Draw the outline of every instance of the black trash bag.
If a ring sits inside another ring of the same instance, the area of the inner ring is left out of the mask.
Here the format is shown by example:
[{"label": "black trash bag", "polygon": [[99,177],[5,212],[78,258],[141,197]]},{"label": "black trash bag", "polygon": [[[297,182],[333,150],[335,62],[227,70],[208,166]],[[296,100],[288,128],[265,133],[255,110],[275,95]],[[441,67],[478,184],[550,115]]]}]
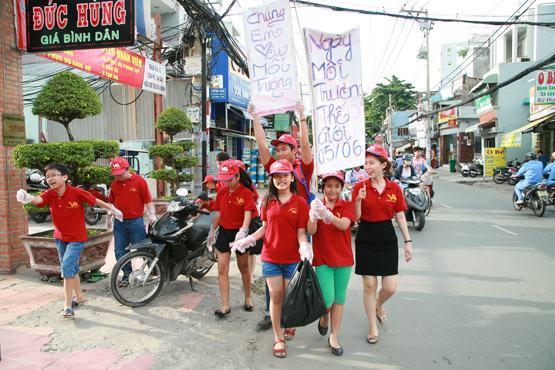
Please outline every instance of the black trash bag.
[{"label": "black trash bag", "polygon": [[289,283],[286,289],[282,310],[281,323],[284,328],[292,328],[305,326],[317,320],[327,312],[322,292],[316,275],[310,263],[306,259],[298,264],[296,271]]}]

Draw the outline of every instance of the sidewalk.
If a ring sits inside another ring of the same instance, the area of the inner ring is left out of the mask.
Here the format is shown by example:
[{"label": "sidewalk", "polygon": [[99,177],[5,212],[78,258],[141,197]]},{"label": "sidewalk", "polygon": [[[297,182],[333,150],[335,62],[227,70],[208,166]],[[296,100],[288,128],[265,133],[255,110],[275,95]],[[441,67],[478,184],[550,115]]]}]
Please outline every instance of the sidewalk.
[{"label": "sidewalk", "polygon": [[469,176],[470,177],[464,177],[459,173],[450,173],[448,164],[436,169],[437,174],[433,178],[447,181],[453,183],[457,183],[483,188],[489,188],[505,192],[513,192],[514,186],[510,185],[506,182],[502,184],[496,184],[491,177],[485,177],[481,176],[473,178]]}]

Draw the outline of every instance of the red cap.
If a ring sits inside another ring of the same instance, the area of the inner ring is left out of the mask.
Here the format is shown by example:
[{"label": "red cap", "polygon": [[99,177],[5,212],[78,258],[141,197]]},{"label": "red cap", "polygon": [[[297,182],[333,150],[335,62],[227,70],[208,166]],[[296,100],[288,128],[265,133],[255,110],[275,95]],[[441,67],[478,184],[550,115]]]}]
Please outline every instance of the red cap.
[{"label": "red cap", "polygon": [[333,171],[335,172],[326,173],[322,175],[321,174],[321,178],[322,182],[324,182],[329,178],[335,178],[339,180],[343,185],[344,183],[344,176],[342,172],[340,171]]},{"label": "red cap", "polygon": [[234,159],[229,160],[233,162],[234,162],[236,166],[241,168],[246,169],[246,166],[244,162],[240,160]]},{"label": "red cap", "polygon": [[283,143],[288,144],[293,146],[296,151],[297,147],[297,142],[293,136],[288,134],[283,134],[277,139],[271,141],[271,145],[276,146],[280,143]]},{"label": "red cap", "polygon": [[389,159],[388,153],[386,149],[382,146],[378,144],[372,144],[367,148],[366,152],[373,155],[387,159]]},{"label": "red cap", "polygon": [[287,160],[283,159],[282,159],[275,161],[270,167],[270,175],[277,174],[290,173],[294,171],[292,164]]},{"label": "red cap", "polygon": [[215,183],[215,179],[213,175],[209,175],[205,176],[203,183]]},{"label": "red cap", "polygon": [[233,179],[233,177],[239,173],[239,167],[236,165],[235,160],[226,160],[220,165],[219,172],[217,177],[217,181],[228,181],[232,179]]},{"label": "red cap", "polygon": [[121,157],[117,157],[113,159],[112,159],[110,163],[111,171],[111,175],[115,176],[123,174],[129,166],[128,162],[125,158]]}]

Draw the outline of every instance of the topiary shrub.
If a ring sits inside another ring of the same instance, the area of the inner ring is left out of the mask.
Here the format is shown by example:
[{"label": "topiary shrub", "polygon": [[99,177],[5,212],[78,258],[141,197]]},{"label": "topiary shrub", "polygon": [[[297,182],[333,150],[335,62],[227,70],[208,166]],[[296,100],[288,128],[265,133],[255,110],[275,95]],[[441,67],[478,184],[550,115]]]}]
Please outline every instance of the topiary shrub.
[{"label": "topiary shrub", "polygon": [[179,132],[192,129],[192,124],[187,115],[182,111],[176,108],[168,108],[161,113],[155,126],[169,137],[169,144],[157,145],[152,146],[149,150],[150,157],[157,157],[161,158],[165,168],[152,171],[149,177],[170,183],[171,193],[175,194],[176,189],[179,182],[192,182],[193,176],[185,172],[186,169],[194,167],[197,163],[197,159],[188,155],[190,151],[195,148],[195,143],[184,141],[186,142],[173,143],[174,136]]}]

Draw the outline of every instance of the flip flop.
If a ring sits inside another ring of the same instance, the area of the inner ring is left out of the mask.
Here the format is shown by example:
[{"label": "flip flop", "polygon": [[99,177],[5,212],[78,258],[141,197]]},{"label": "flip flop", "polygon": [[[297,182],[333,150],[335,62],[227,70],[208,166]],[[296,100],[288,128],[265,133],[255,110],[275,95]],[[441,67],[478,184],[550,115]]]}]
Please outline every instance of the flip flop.
[{"label": "flip flop", "polygon": [[370,336],[367,336],[367,342],[370,344],[376,344],[379,340],[379,335],[372,336],[368,335]]},{"label": "flip flop", "polygon": [[249,304],[245,303],[243,307],[245,309],[243,310],[247,312],[251,312],[255,309],[254,308],[252,304]]},{"label": "flip flop", "polygon": [[387,314],[382,314],[384,315],[380,316],[377,314],[376,315],[377,321],[382,325],[388,321],[388,319]]}]

